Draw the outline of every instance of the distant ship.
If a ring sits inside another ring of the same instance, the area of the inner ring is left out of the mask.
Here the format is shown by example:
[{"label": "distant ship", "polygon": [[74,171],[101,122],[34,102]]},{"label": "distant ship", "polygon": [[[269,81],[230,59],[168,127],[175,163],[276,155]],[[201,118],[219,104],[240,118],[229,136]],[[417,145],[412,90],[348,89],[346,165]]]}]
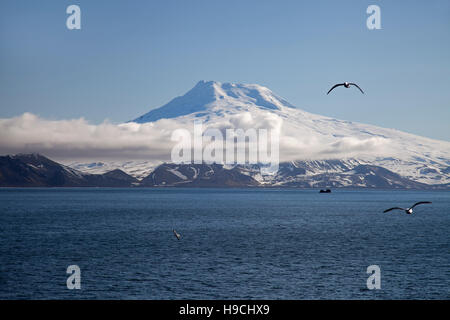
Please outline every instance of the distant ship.
[{"label": "distant ship", "polygon": [[324,189],[326,190],[322,189],[318,192],[321,193],[331,193],[331,190],[329,189]]}]

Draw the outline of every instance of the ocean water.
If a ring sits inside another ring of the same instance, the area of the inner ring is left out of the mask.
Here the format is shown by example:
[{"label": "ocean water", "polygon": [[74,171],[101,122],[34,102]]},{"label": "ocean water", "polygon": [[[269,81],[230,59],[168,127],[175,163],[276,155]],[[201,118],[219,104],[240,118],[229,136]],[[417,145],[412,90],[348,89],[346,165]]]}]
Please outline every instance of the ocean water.
[{"label": "ocean water", "polygon": [[[317,190],[237,189],[0,189],[0,299],[450,299],[450,192],[335,190],[330,194],[319,194]],[[381,290],[369,290],[366,285],[368,265],[379,265],[381,272]],[[68,265],[78,265],[81,270],[81,290],[69,290],[66,285]],[[431,205],[418,206],[412,216],[402,212],[382,213],[384,209],[394,206],[407,206],[422,200],[434,201]],[[172,232],[173,227],[183,236],[178,241]]]}]

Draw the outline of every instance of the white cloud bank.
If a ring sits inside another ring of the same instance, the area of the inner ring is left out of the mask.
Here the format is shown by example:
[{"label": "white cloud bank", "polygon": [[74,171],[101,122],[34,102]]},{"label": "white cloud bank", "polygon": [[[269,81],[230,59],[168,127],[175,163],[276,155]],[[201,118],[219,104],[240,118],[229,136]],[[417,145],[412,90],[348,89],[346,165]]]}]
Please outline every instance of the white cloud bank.
[{"label": "white cloud bank", "polygon": [[[114,124],[106,122],[97,125],[91,124],[83,118],[70,120],[47,120],[30,113],[26,113],[17,117],[5,119],[0,119],[0,154],[39,153],[57,160],[89,161],[108,160],[131,160],[170,161],[171,150],[176,143],[171,140],[172,132],[177,129],[184,128],[192,132],[193,128],[192,119],[164,119],[151,123],[140,124],[134,123]],[[230,128],[246,130],[250,128],[276,130],[280,135],[280,161],[311,159],[332,159],[356,156],[360,154],[379,154],[389,149],[389,139],[378,137],[354,137],[350,136],[338,137],[331,134],[318,134],[310,129],[300,128],[284,122],[282,118],[270,112],[263,112],[256,114],[245,112],[241,114],[227,116],[204,124],[204,128],[216,128],[223,132]]]}]

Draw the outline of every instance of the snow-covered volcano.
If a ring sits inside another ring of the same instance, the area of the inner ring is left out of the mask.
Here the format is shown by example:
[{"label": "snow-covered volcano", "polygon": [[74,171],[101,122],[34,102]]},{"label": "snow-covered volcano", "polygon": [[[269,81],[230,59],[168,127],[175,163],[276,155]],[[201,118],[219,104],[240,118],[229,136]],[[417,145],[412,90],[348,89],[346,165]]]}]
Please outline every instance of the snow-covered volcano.
[{"label": "snow-covered volcano", "polygon": [[[204,128],[233,129],[267,129],[278,130],[280,134],[280,155],[281,169],[279,175],[270,178],[271,183],[282,184],[289,180],[290,182],[310,176],[325,174],[351,174],[353,168],[359,165],[369,165],[382,167],[411,180],[428,184],[450,184],[450,143],[418,136],[396,130],[331,118],[306,112],[294,106],[265,87],[254,84],[241,84],[199,81],[195,87],[182,96],[178,97],[161,107],[153,110],[131,121],[126,125],[160,124],[169,119],[172,127],[174,122],[181,127],[191,127],[195,120],[204,122]],[[86,169],[93,172],[102,168],[94,166],[95,171],[83,164],[73,164],[80,170]],[[131,170],[135,176],[139,176],[136,170]],[[254,176],[259,182],[265,179]],[[145,168],[141,161],[138,168]],[[131,173],[129,168],[121,168]],[[301,168],[301,173],[296,172]]]},{"label": "snow-covered volcano", "polygon": [[175,98],[165,105],[149,112],[133,120],[133,122],[144,123],[156,121],[160,119],[175,118],[188,115],[192,115],[196,117],[206,117],[214,115],[220,115],[236,112],[241,112],[249,107],[255,107],[264,110],[281,110],[286,107],[295,108],[285,100],[275,94],[267,88],[258,85],[250,84],[245,84],[223,83],[212,81],[199,81],[195,87],[182,96]]}]

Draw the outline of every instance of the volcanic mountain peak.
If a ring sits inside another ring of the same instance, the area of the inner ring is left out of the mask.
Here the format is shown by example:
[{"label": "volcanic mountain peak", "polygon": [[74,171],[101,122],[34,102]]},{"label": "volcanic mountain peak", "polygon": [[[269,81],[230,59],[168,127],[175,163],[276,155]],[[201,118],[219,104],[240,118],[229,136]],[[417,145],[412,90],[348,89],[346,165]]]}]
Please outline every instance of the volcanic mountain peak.
[{"label": "volcanic mountain peak", "polygon": [[294,108],[290,103],[275,94],[268,88],[255,84],[247,84],[223,83],[215,81],[205,81],[201,80],[192,89],[182,96],[177,97],[161,107],[153,110],[133,120],[133,122],[142,123],[151,122],[163,119],[174,118],[212,109],[216,107],[230,109],[252,106],[267,110],[280,110],[285,107]]},{"label": "volcanic mountain peak", "polygon": [[421,183],[435,184],[450,183],[450,142],[430,139],[392,129],[337,119],[307,112],[295,107],[265,87],[254,84],[223,83],[212,81],[200,81],[184,95],[176,98],[160,108],[152,110],[133,121],[145,127],[147,122],[155,122],[161,119],[171,119],[167,122],[159,123],[162,128],[191,128],[197,120],[207,128],[217,129],[223,132],[227,129],[261,129],[274,130],[280,134],[279,142],[280,162],[295,160],[334,160],[355,159],[361,163],[380,166]]}]

